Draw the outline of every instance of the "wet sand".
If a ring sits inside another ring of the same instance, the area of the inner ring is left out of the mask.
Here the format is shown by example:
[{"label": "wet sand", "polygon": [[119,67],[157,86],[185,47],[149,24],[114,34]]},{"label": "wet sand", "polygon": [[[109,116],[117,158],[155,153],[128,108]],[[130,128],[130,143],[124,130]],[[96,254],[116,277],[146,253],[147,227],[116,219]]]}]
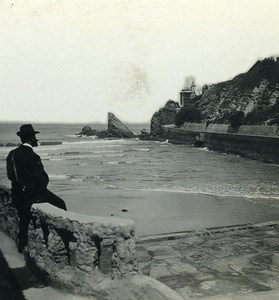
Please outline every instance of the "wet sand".
[{"label": "wet sand", "polygon": [[169,192],[136,190],[98,189],[93,191],[83,190],[75,190],[59,192],[59,195],[65,200],[70,211],[91,215],[126,218],[133,219],[136,223],[136,236],[141,237],[149,235],[195,230],[213,227],[233,225],[249,223],[259,223],[279,219],[279,200],[273,199],[256,199],[236,197],[228,197],[199,194],[193,194],[174,192]]}]

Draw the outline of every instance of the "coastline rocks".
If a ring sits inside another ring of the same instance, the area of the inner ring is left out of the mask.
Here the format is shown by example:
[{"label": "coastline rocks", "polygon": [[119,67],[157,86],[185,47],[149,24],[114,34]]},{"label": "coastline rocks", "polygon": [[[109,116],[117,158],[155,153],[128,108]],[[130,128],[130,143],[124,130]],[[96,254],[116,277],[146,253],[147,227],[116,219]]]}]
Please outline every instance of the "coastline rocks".
[{"label": "coastline rocks", "polygon": [[81,131],[76,135],[79,137],[84,137],[84,136],[88,137],[90,136],[98,138],[105,138],[110,136],[106,130],[99,130],[93,129],[89,126],[84,126]]},{"label": "coastline rocks", "polygon": [[174,124],[175,123],[175,119],[177,112],[179,109],[179,104],[173,100],[169,100],[163,108],[153,114],[151,121],[150,128],[150,135],[151,139],[156,139],[160,137],[161,131],[161,126],[164,125]]},{"label": "coastline rocks", "polygon": [[97,130],[92,129],[90,126],[84,126],[81,131],[78,135],[91,136],[97,135]]},{"label": "coastline rocks", "polygon": [[94,136],[97,138],[134,138],[138,136],[135,134],[125,125],[112,113],[108,113],[108,129],[106,130],[99,130],[93,129],[89,126],[88,125],[83,127],[81,131],[77,135],[78,137],[89,136]]},{"label": "coastline rocks", "polygon": [[150,140],[151,138],[150,139],[150,134],[146,129],[142,129],[144,130],[141,130],[141,132],[139,136],[139,139],[142,140]]},{"label": "coastline rocks", "polygon": [[137,136],[125,125],[112,113],[108,113],[108,132],[110,136],[122,138],[133,138]]}]

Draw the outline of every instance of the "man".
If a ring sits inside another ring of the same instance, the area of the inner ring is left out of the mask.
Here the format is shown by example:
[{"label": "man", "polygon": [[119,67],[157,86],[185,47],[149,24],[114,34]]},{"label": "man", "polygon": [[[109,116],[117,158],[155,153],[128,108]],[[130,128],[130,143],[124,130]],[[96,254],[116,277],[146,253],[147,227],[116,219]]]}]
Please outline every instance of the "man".
[{"label": "man", "polygon": [[18,251],[22,252],[28,241],[28,228],[31,218],[31,207],[33,203],[38,203],[47,202],[62,209],[66,210],[65,202],[46,188],[49,182],[48,174],[45,171],[39,155],[38,155],[33,151],[33,147],[38,147],[38,141],[35,136],[40,132],[34,130],[32,124],[26,124],[21,126],[17,134],[20,138],[22,143],[19,147],[11,151],[10,152],[7,157],[7,174],[10,181],[11,179],[12,193],[12,202],[14,206],[18,211],[19,221],[18,246]]}]

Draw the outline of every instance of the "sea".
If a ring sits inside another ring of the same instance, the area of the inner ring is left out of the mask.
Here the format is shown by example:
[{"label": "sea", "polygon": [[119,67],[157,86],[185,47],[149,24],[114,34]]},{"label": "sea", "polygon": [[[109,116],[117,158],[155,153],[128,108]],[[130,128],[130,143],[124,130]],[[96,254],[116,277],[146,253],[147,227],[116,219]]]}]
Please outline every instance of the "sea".
[{"label": "sea", "polygon": [[[33,124],[34,128],[41,133],[37,135],[39,142],[62,142],[57,145],[40,146],[34,149],[40,156],[50,179],[49,189],[64,199],[69,210],[79,213],[104,216],[112,218],[131,218],[135,220],[138,236],[144,236],[206,228],[216,226],[241,224],[251,222],[263,222],[279,219],[279,166],[245,158],[235,155],[210,151],[206,148],[197,148],[190,145],[176,145],[168,142],[144,141],[137,139],[99,139],[95,137],[80,137],[76,134],[81,131],[83,126],[88,125],[95,129],[108,129],[106,124],[41,124]],[[0,144],[11,143],[16,144],[21,142],[16,134],[21,124],[11,123],[0,123]],[[14,147],[1,146],[0,151],[0,185],[11,186],[6,176],[6,158],[8,154]],[[149,130],[149,124],[127,124],[133,132],[138,133],[143,129]]]}]

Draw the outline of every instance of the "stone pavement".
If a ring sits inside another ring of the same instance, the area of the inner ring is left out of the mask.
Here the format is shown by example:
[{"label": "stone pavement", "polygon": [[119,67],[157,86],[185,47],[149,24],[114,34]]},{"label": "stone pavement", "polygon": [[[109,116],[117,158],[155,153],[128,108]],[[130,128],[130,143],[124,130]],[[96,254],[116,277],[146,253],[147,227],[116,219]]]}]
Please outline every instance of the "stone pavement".
[{"label": "stone pavement", "polygon": [[[184,299],[223,300],[279,300],[279,221],[253,225],[252,224],[211,229],[195,232],[196,231],[149,237],[137,241],[137,255],[139,266],[143,273],[159,280],[180,293]],[[0,232],[1,243],[0,247],[5,257],[0,256],[0,276],[0,299],[20,299],[25,298],[29,300],[55,298],[60,300],[64,299],[81,300],[85,298],[74,295],[66,294],[49,287],[40,287],[24,267],[23,257],[17,253],[14,242],[4,234]],[[20,282],[21,288],[24,292],[23,296],[17,285],[17,280],[25,278],[25,283]],[[10,274],[11,268],[15,276]],[[10,267],[8,269],[6,258]]]},{"label": "stone pavement", "polygon": [[[23,255],[18,252],[14,241],[5,234],[0,231],[0,300],[47,300],[51,299],[64,300],[89,300],[89,298],[70,294],[62,290],[47,286],[36,277],[26,265]],[[98,300],[94,297],[91,297],[90,300]]]},{"label": "stone pavement", "polygon": [[137,241],[137,254],[140,270],[146,275],[153,277],[179,292],[184,299],[200,298],[205,299],[279,299],[279,222],[269,222],[255,225],[250,224],[244,225],[210,229],[197,232],[193,231],[174,235],[156,236]]}]

